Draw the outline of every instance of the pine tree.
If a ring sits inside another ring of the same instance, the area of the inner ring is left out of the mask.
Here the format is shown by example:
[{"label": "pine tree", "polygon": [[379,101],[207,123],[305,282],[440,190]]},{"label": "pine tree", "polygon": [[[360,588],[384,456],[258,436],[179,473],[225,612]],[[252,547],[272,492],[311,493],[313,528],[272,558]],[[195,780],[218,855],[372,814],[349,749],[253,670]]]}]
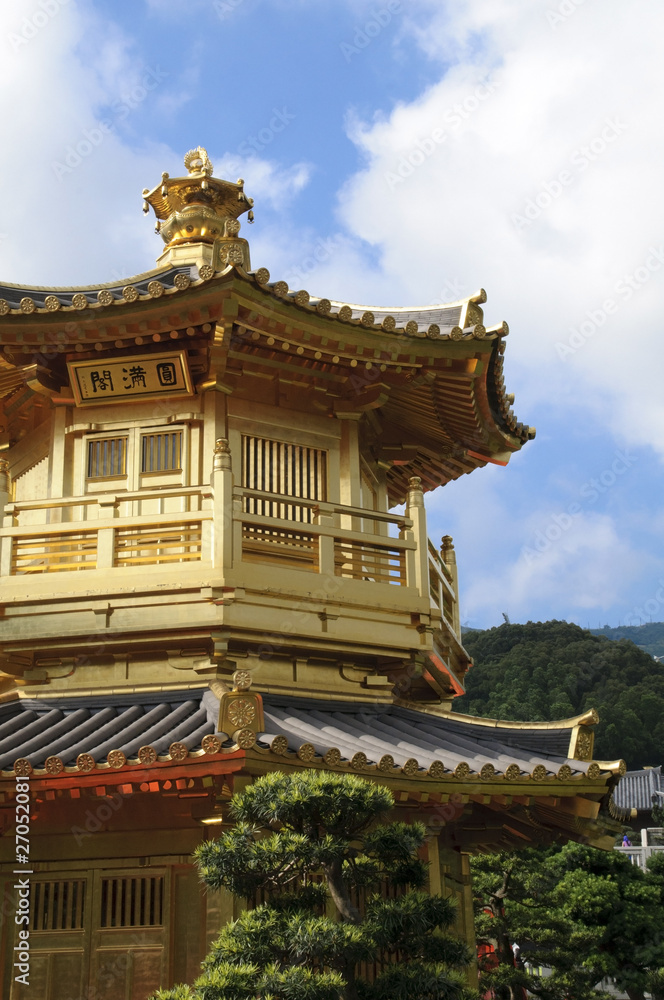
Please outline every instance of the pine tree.
[{"label": "pine tree", "polygon": [[[209,889],[225,888],[248,901],[251,907],[224,928],[203,964],[203,975],[192,985],[154,993],[155,1000],[410,1000],[466,1000],[475,994],[466,989],[460,972],[472,956],[464,943],[446,933],[454,919],[453,901],[424,892],[428,866],[417,855],[427,836],[422,823],[379,822],[394,805],[390,791],[355,776],[311,770],[292,774],[268,773],[231,800],[230,813],[236,824],[218,839],[198,846],[196,857],[202,880]],[[373,983],[361,975],[362,963],[377,963],[381,971]]]},{"label": "pine tree", "polygon": [[[661,998],[664,982],[664,856],[652,855],[645,870],[631,863],[627,856],[618,851],[603,851],[584,845],[570,844],[474,858],[471,866],[476,904],[476,930],[478,941],[493,944],[498,965],[489,962],[481,983],[482,995],[511,1000],[524,990],[540,1000],[598,1000],[598,983],[606,977],[613,979],[618,990],[633,1000],[644,1000],[645,989]],[[510,944],[517,941],[529,966],[514,966]],[[547,974],[539,975],[539,968],[546,967]]]}]

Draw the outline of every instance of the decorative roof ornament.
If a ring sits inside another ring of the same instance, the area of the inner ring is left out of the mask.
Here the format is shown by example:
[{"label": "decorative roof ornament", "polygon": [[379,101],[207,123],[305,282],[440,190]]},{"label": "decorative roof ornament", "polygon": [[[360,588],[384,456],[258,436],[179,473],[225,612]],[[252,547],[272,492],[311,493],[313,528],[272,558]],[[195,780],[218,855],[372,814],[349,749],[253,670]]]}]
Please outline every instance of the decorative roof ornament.
[{"label": "decorative roof ornament", "polygon": [[[213,165],[208,156],[207,150],[199,146],[195,150],[191,150],[185,154],[184,161],[185,167],[190,174],[201,172],[209,176],[213,175]],[[208,184],[205,184],[206,189]]]},{"label": "decorative roof ornament", "polygon": [[200,146],[186,153],[184,160],[187,176],[174,178],[163,172],[161,183],[151,190],[143,189],[143,210],[146,214],[152,206],[157,220],[155,229],[166,243],[166,249],[157,262],[166,264],[203,263],[210,264],[217,271],[233,265],[250,271],[249,247],[247,241],[238,236],[240,228],[238,217],[248,211],[248,221],[253,222],[253,200],[246,196],[242,178],[235,183],[213,177],[213,165],[205,148]]},{"label": "decorative roof ornament", "polygon": [[251,731],[253,738],[250,745],[255,741],[255,734],[264,731],[264,720],[262,699],[260,694],[249,691],[252,681],[251,673],[246,670],[236,670],[233,675],[233,690],[222,694],[220,700],[220,708],[218,730],[227,734],[240,746],[245,745],[240,740],[240,735],[246,743],[247,730]]}]

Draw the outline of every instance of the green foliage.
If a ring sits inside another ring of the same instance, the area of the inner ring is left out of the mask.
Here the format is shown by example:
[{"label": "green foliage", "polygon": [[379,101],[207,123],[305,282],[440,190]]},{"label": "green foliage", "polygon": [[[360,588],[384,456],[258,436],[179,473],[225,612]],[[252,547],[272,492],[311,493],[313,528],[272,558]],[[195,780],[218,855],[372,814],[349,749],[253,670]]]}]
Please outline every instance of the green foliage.
[{"label": "green foliage", "polygon": [[[427,837],[423,824],[379,823],[394,804],[391,792],[352,775],[338,775],[311,770],[288,775],[271,772],[231,800],[230,813],[236,824],[216,841],[201,844],[196,853],[201,878],[209,889],[225,888],[255,904],[223,929],[203,965],[203,975],[190,987],[181,986],[155,994],[155,1000],[371,1000],[394,1000],[416,996],[426,1000],[471,1000],[460,973],[471,957],[466,945],[445,933],[455,919],[453,902],[420,891],[426,882],[426,866],[417,855]],[[383,970],[372,984],[361,977],[361,963],[375,964]],[[367,900],[363,915],[357,904],[361,895]]]},{"label": "green foliage", "polygon": [[647,989],[650,993],[653,1000],[664,1000],[664,968],[654,970],[648,975],[647,982]]},{"label": "green foliage", "polygon": [[152,994],[151,1000],[195,1000],[195,995],[191,986],[181,984],[171,989],[159,989]]},{"label": "green foliage", "polygon": [[[392,794],[387,789],[374,785],[354,776],[349,776],[340,782],[339,776],[323,771],[304,771],[290,775],[274,772],[266,775],[231,801],[231,815],[238,821],[271,828],[281,826],[299,833],[319,835],[322,829],[330,836],[340,835],[351,836],[364,830],[377,817],[385,813],[393,804]],[[344,785],[340,796],[340,783]]]},{"label": "green foliage", "polygon": [[372,985],[360,984],[358,991],[359,1000],[434,1000],[443,1000],[443,998],[462,998],[466,992],[459,977],[451,974],[448,968],[438,965],[427,965],[413,961],[408,965],[392,966],[386,969]]},{"label": "green foliage", "polygon": [[467,677],[467,694],[455,702],[456,711],[508,720],[549,721],[574,716],[594,707],[599,712],[601,723],[596,732],[595,757],[599,759],[624,758],[632,769],[661,763],[664,758],[664,667],[628,640],[612,641],[566,622],[552,621],[543,623],[507,624],[482,632],[464,633],[464,643],[475,662]]},{"label": "green foliage", "polygon": [[589,629],[593,635],[601,635],[609,639],[616,640],[623,638],[627,639],[652,656],[664,656],[664,621],[656,623],[647,623],[637,626],[628,626],[612,628],[608,626],[598,629]]},{"label": "green foliage", "polygon": [[[565,846],[478,858],[472,862],[478,940],[494,943],[502,965],[484,974],[481,990],[493,989],[499,1000],[518,984],[544,1000],[597,998],[595,987],[603,977],[614,978],[620,990],[641,998],[658,969],[664,965],[664,859],[656,858],[645,873],[620,852],[603,852],[587,846],[569,844]],[[553,974],[541,977],[513,967],[509,944],[517,941],[531,966],[547,966]]]},{"label": "green foliage", "polygon": [[283,970],[273,963],[262,968],[251,964],[235,965],[221,962],[196,981],[193,987],[178,986],[171,990],[160,990],[153,994],[153,1000],[255,1000],[259,997],[263,1000],[338,1000],[344,981],[338,974],[327,972],[316,974],[306,968],[292,968]]}]

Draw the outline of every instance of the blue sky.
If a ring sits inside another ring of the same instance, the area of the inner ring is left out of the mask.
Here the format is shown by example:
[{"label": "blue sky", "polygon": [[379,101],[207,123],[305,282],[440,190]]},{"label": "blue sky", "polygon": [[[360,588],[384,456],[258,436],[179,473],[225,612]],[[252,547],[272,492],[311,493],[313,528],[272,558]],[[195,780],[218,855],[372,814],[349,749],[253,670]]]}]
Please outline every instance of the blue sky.
[{"label": "blue sky", "polygon": [[514,621],[562,618],[594,627],[664,619],[664,516],[661,500],[664,419],[662,332],[664,253],[663,133],[662,128],[664,8],[644,0],[467,0],[186,0],[15,0],[0,10],[0,98],[4,135],[0,171],[4,200],[0,225],[0,279],[24,284],[86,284],[128,276],[152,268],[161,243],[141,211],[141,189],[156,185],[163,169],[178,175],[187,149],[206,146],[218,176],[243,179],[256,204],[256,222],[241,231],[250,240],[253,264],[317,295],[370,305],[412,305],[452,300],[485,287],[487,323],[509,322],[505,377],[519,420],[537,427],[539,435],[504,468],[488,467],[428,497],[429,533],[454,535],[461,572],[462,621],[481,628],[501,623],[503,611]]}]

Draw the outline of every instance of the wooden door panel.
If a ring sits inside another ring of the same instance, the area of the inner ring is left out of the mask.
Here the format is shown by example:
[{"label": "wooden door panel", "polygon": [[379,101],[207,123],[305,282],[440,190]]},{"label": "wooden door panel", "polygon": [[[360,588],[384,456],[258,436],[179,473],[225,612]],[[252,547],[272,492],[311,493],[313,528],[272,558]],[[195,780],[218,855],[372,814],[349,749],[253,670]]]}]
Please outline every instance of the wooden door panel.
[{"label": "wooden door panel", "polygon": [[35,942],[37,946],[33,951],[31,935],[29,986],[24,985],[12,980],[11,1000],[67,1000],[78,1000],[86,995],[87,975],[85,956],[83,949],[71,950],[59,949],[46,951]]}]

